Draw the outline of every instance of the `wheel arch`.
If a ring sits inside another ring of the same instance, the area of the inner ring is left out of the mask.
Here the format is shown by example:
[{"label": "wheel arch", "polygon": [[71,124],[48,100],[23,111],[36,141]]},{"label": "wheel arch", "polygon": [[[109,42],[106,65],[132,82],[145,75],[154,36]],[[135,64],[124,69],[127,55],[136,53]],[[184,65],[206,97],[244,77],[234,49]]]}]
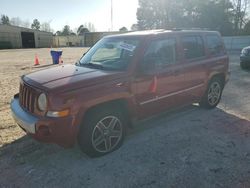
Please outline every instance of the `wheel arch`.
[{"label": "wheel arch", "polygon": [[208,81],[208,84],[211,80],[215,79],[219,79],[222,83],[224,88],[226,80],[226,75],[223,73],[216,73],[212,75],[211,75]]},{"label": "wheel arch", "polygon": [[[125,98],[118,98],[116,99],[115,99],[94,104],[88,107],[86,111],[81,115],[81,122],[82,122],[88,117],[92,114],[98,112],[96,111],[104,110],[108,108],[116,108],[117,110],[121,110],[122,114],[125,115],[126,120],[128,120],[128,126],[131,127],[131,117],[133,113],[130,109],[131,109],[130,105],[131,105],[129,100]],[[80,129],[80,126],[79,127]]]}]

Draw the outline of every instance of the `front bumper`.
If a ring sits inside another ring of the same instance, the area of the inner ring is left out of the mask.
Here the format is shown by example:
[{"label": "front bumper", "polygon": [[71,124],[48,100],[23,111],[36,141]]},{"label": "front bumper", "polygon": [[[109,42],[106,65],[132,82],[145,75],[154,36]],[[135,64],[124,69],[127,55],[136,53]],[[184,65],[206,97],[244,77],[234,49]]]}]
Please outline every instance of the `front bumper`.
[{"label": "front bumper", "polygon": [[75,125],[76,122],[74,117],[70,116],[62,118],[58,118],[42,117],[36,116],[27,112],[20,106],[18,97],[15,97],[11,102],[11,107],[12,115],[16,122],[26,133],[30,135],[37,140],[43,142],[51,143],[55,143],[61,146],[66,147],[72,147],[76,140],[77,125],[76,127]]},{"label": "front bumper", "polygon": [[14,98],[11,103],[11,107],[12,115],[15,120],[19,126],[29,133],[34,134],[35,134],[36,130],[35,131],[35,126],[38,120],[39,119],[35,117],[23,110],[19,104],[19,100],[18,98]]}]

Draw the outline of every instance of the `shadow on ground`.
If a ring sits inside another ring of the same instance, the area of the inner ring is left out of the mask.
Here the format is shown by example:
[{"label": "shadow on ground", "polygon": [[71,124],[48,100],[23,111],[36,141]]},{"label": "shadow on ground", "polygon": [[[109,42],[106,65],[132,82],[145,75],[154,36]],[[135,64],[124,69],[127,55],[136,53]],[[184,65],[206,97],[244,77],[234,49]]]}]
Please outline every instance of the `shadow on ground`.
[{"label": "shadow on ground", "polygon": [[0,148],[0,187],[80,187],[190,187],[250,187],[250,122],[228,113],[218,108],[211,110],[204,110],[194,106],[189,107],[173,112],[163,114],[146,121],[139,123],[135,129],[130,131],[122,147],[118,150],[108,155],[98,158],[93,159],[89,158],[80,151],[78,147],[71,149],[66,149],[53,145],[39,143],[26,136],[10,144]]}]

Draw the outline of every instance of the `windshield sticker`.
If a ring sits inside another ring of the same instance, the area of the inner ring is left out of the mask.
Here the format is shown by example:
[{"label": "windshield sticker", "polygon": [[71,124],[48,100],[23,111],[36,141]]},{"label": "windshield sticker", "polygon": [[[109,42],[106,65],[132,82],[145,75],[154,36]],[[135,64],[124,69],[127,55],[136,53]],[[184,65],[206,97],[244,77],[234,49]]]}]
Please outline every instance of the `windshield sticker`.
[{"label": "windshield sticker", "polygon": [[123,43],[119,45],[119,48],[130,51],[131,52],[133,52],[135,50],[136,46],[129,44]]}]

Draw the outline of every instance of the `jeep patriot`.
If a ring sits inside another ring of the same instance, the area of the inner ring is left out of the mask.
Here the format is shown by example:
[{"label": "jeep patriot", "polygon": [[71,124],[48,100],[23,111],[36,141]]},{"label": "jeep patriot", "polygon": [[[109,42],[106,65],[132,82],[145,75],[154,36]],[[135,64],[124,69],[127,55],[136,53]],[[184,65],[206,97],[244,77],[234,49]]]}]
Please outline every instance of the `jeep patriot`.
[{"label": "jeep patriot", "polygon": [[141,120],[161,112],[182,106],[198,102],[200,106],[210,109],[215,107],[219,103],[224,86],[228,80],[228,64],[229,60],[220,34],[214,31],[192,30],[153,30],[151,31],[142,31],[104,37],[99,41],[74,65],[68,64],[34,72],[21,77],[19,93],[15,95],[11,103],[12,114],[18,125],[28,134],[39,141],[53,143],[66,147],[72,147],[76,142],[84,152],[92,157],[102,156],[119,148],[123,141],[127,128],[136,120]]}]

